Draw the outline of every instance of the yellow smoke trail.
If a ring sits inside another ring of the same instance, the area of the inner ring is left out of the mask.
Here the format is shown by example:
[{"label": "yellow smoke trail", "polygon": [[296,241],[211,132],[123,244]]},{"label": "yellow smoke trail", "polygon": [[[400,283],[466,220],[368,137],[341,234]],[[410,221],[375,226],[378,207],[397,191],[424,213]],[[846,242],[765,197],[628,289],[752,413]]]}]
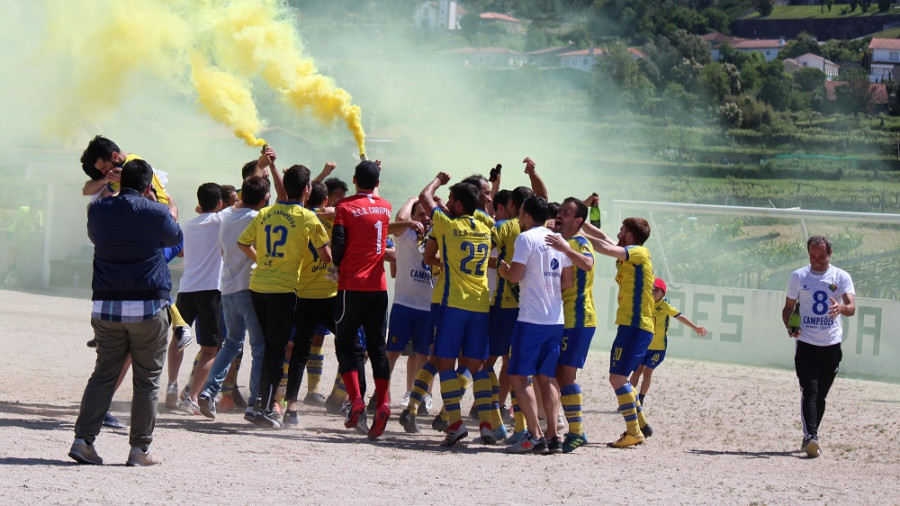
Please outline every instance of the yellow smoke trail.
[{"label": "yellow smoke trail", "polygon": [[114,110],[148,71],[179,89],[193,87],[200,105],[213,119],[228,126],[251,146],[264,143],[257,137],[263,126],[251,90],[251,81],[260,78],[297,112],[308,112],[326,124],[342,119],[355,138],[361,154],[365,151],[360,109],[347,91],[336,86],[333,80],[319,73],[312,59],[303,55],[303,46],[284,0],[78,0],[44,0],[50,15],[49,31],[54,35],[47,48],[68,51],[77,72],[57,119],[62,130],[84,115],[102,116]]},{"label": "yellow smoke trail", "polygon": [[213,119],[232,127],[236,136],[244,140],[249,146],[264,146],[265,141],[254,136],[262,127],[248,85],[230,74],[214,69],[208,65],[200,54],[195,54],[191,62],[192,78],[199,96],[198,100],[204,107]]}]

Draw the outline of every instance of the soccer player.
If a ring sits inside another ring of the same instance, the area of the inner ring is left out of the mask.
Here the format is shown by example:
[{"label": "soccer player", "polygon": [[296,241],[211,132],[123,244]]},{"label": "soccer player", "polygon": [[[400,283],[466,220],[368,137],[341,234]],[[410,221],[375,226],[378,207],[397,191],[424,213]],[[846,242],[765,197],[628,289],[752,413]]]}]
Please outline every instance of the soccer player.
[{"label": "soccer player", "polygon": [[[510,344],[509,378],[517,397],[519,407],[526,419],[527,431],[522,440],[507,447],[508,453],[561,453],[561,441],[557,433],[557,418],[560,404],[559,389],[555,376],[563,335],[564,321],[562,291],[573,285],[572,262],[565,254],[548,246],[548,237],[555,234],[544,226],[549,214],[548,204],[542,197],[532,196],[524,201],[518,219],[522,231],[515,240],[515,251],[510,263],[501,260],[497,272],[507,281],[519,284],[519,309]],[[538,408],[534,390],[527,379],[532,375],[542,392],[542,399],[547,421],[546,438],[542,432],[538,417]]]},{"label": "soccer player", "polygon": [[[249,287],[255,311],[265,339],[265,357],[260,379],[261,402],[257,404],[254,423],[274,428],[281,428],[281,422],[274,410],[276,388],[283,372],[284,351],[294,325],[294,313],[297,300],[296,291],[304,252],[312,247],[323,260],[328,261],[331,257],[327,232],[316,215],[302,206],[309,192],[309,170],[301,165],[293,165],[281,176],[286,199],[261,210],[237,241],[246,255],[258,264],[252,274]],[[268,158],[273,178],[277,182],[274,151]]]},{"label": "soccer player", "polygon": [[[295,330],[290,360],[285,399],[288,403],[283,422],[285,426],[295,426],[299,424],[297,411],[299,392],[304,372],[311,357],[314,335],[317,327],[322,326],[331,332],[335,331],[334,311],[337,293],[337,283],[333,280],[332,265],[319,256],[311,244],[304,252],[302,268],[297,287],[297,307],[295,313]],[[323,182],[313,182],[307,202],[307,208],[316,213],[330,237],[333,226],[333,221],[317,213],[327,204],[327,188]]]},{"label": "soccer player", "polygon": [[588,209],[584,202],[572,197],[563,200],[555,220],[560,229],[561,236],[555,235],[546,236],[549,245],[565,254],[572,261],[573,285],[562,293],[565,321],[560,355],[556,371],[556,378],[559,385],[562,404],[568,427],[562,446],[562,452],[569,453],[588,442],[583,429],[583,396],[581,386],[576,379],[578,369],[583,369],[596,326],[596,317],[592,293],[594,274],[594,250],[589,241],[578,233],[587,219]]},{"label": "soccer player", "polygon": [[630,217],[623,220],[616,242],[600,229],[588,224],[583,225],[582,230],[597,252],[616,259],[618,292],[615,323],[618,327],[616,336],[612,345],[609,372],[609,381],[617,397],[620,412],[626,422],[626,430],[617,440],[607,445],[620,448],[642,444],[645,437],[651,435],[652,431],[645,419],[640,403],[636,397],[628,377],[637,367],[653,337],[653,301],[652,290],[654,279],[650,251],[643,245],[650,235],[650,225],[644,218]]},{"label": "soccer player", "polygon": [[[796,338],[795,367],[801,390],[801,421],[803,433],[801,448],[811,459],[821,454],[818,436],[818,429],[824,413],[827,395],[837,373],[842,355],[841,349],[842,335],[842,316],[854,316],[856,309],[854,283],[847,272],[830,264],[833,243],[825,236],[811,236],[807,242],[809,265],[796,270],[791,274],[782,315],[790,337]],[[797,330],[790,329],[789,318],[795,307],[799,308],[801,322]]]},{"label": "soccer player", "polygon": [[[97,134],[89,143],[82,155],[81,160],[83,170],[91,179],[84,184],[83,194],[91,197],[92,202],[99,198],[114,194],[118,191],[121,171],[125,163],[135,159],[141,159],[137,155],[124,152],[113,141]],[[151,186],[158,202],[166,204],[175,221],[178,217],[178,210],[173,198],[166,192],[164,185],[167,181],[167,173],[152,168],[153,173]]]},{"label": "soccer player", "polygon": [[340,201],[336,206],[333,233],[333,262],[338,271],[338,297],[335,306],[336,333],[335,344],[340,370],[350,401],[345,417],[345,428],[355,427],[366,408],[360,388],[359,376],[364,370],[364,350],[358,345],[357,334],[360,325],[364,330],[366,347],[376,387],[377,407],[374,421],[367,437],[374,440],[382,434],[390,414],[389,397],[390,369],[385,352],[385,331],[388,302],[384,260],[391,210],[390,204],[377,195],[376,189],[380,182],[381,167],[378,163],[367,160],[356,165],[353,181],[357,193]]},{"label": "soccer player", "polygon": [[426,363],[431,353],[431,346],[433,338],[433,329],[430,325],[430,301],[434,283],[430,267],[424,264],[423,257],[426,240],[426,231],[431,227],[431,218],[416,196],[407,200],[398,212],[395,221],[403,227],[394,233],[396,256],[396,279],[394,285],[394,298],[390,313],[388,338],[386,350],[392,372],[396,362],[409,343],[412,343],[413,355],[407,366],[407,390],[401,403],[404,408],[408,405],[414,375],[418,369]]},{"label": "soccer player", "polygon": [[[479,428],[484,445],[495,443],[490,419],[491,397],[491,384],[489,374],[482,368],[488,353],[489,294],[486,273],[490,247],[490,227],[474,217],[478,205],[479,189],[468,182],[452,185],[447,203],[448,215],[439,208],[434,198],[435,191],[450,180],[448,173],[440,172],[420,193],[420,201],[424,207],[432,210],[432,234],[440,251],[441,269],[439,285],[434,289],[441,295],[440,307],[435,323],[434,354],[441,383],[441,394],[450,421],[442,446],[451,446],[469,434],[461,418],[460,401],[462,390],[455,366],[457,358],[472,372],[473,388],[480,424]],[[426,261],[433,260],[426,252]]]},{"label": "soccer player", "polygon": [[640,404],[644,405],[646,395],[649,390],[653,373],[665,358],[667,346],[667,333],[669,326],[670,318],[674,318],[688,326],[701,337],[707,335],[707,329],[696,325],[664,299],[667,288],[665,281],[661,278],[655,278],[653,291],[654,303],[653,315],[654,327],[654,336],[640,364],[631,377],[631,383],[633,387],[637,387],[639,381],[643,378],[639,391],[638,397]]}]

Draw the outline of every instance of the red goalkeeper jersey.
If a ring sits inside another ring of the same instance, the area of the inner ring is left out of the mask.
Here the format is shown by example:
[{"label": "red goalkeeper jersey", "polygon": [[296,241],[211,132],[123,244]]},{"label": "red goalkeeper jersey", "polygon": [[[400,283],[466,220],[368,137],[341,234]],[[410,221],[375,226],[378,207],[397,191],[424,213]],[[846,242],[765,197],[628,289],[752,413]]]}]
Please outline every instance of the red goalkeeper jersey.
[{"label": "red goalkeeper jersey", "polygon": [[338,289],[356,291],[383,291],[387,289],[384,267],[384,254],[392,208],[389,202],[371,194],[359,193],[341,200],[336,206],[334,226],[343,226],[346,234],[344,252],[339,268]]}]

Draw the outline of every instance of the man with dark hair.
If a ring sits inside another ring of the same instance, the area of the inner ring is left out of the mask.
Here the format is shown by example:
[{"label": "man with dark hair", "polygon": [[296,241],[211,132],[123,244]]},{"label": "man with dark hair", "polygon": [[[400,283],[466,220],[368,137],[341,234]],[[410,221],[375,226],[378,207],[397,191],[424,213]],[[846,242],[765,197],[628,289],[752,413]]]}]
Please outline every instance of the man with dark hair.
[{"label": "man with dark hair", "polygon": [[377,195],[376,189],[380,182],[381,166],[375,162],[367,160],[356,165],[353,181],[357,193],[340,201],[336,206],[333,233],[334,264],[338,271],[338,292],[335,307],[336,332],[335,345],[340,370],[350,401],[345,414],[345,427],[350,428],[356,426],[366,407],[360,387],[359,377],[364,371],[364,351],[357,343],[357,331],[362,325],[365,335],[365,341],[376,387],[377,405],[375,419],[368,433],[369,439],[375,439],[382,434],[390,414],[389,398],[390,368],[385,352],[385,331],[388,302],[384,260],[391,210],[390,204]]},{"label": "man with dark hair", "polygon": [[597,323],[592,293],[593,283],[594,251],[589,241],[578,233],[588,217],[588,207],[580,200],[570,196],[560,205],[556,220],[561,235],[547,236],[548,244],[562,252],[571,260],[574,284],[562,293],[564,316],[563,342],[556,371],[557,382],[560,388],[561,400],[569,430],[562,443],[562,452],[568,453],[588,442],[583,429],[583,397],[581,387],[576,380],[577,371],[584,366]]},{"label": "man with dark hair", "polygon": [[[119,148],[113,141],[98,135],[91,140],[82,155],[81,160],[83,170],[90,178],[83,187],[83,195],[90,196],[92,201],[98,198],[114,194],[118,191],[121,171],[124,164],[135,159],[140,159],[137,155],[126,153]],[[167,205],[174,218],[178,219],[178,211],[173,199],[166,191],[164,185],[167,181],[167,174],[152,168],[152,187],[156,200]]]},{"label": "man with dark hair", "polygon": [[[222,193],[220,185],[210,182],[198,186],[197,197],[201,213],[184,225],[184,271],[180,281],[176,304],[188,325],[197,324],[195,331],[196,340],[201,349],[194,361],[191,384],[187,386],[176,408],[192,415],[199,415],[198,397],[206,382],[208,374],[222,341],[223,316],[221,298],[222,251],[218,246],[218,239],[221,223],[234,209],[229,208],[222,213]],[[178,392],[177,379],[185,351],[173,340],[169,348],[167,401]]]},{"label": "man with dark hair", "polygon": [[[457,360],[472,373],[473,389],[479,420],[479,429],[484,444],[495,443],[490,417],[491,399],[491,381],[483,365],[488,356],[488,328],[489,292],[486,274],[486,267],[490,250],[490,226],[475,217],[480,198],[479,188],[470,183],[461,182],[450,187],[450,194],[447,204],[448,214],[441,210],[434,197],[436,190],[449,181],[450,176],[442,171],[420,192],[419,199],[425,208],[431,209],[432,231],[424,256],[426,262],[433,263],[438,256],[432,253],[439,251],[441,274],[433,291],[439,302],[434,322],[433,370],[440,376],[440,390],[449,420],[442,446],[451,446],[469,434],[462,420],[460,402],[463,391],[459,376],[455,368]],[[401,421],[409,432],[415,425],[414,414],[407,408]]]},{"label": "man with dark hair", "polygon": [[268,205],[270,184],[267,179],[259,176],[251,176],[243,181],[240,196],[240,203],[231,214],[225,216],[220,227],[217,245],[222,252],[223,264],[221,282],[222,303],[226,335],[222,346],[217,354],[208,374],[208,378],[198,398],[198,407],[204,416],[215,419],[216,413],[216,396],[222,388],[232,364],[241,352],[246,334],[248,332],[252,358],[249,383],[250,397],[247,409],[254,421],[255,417],[252,407],[259,399],[259,384],[265,349],[265,341],[253,307],[249,286],[253,262],[239,248],[237,242],[239,237],[263,207]]},{"label": "man with dark hair", "polygon": [[164,247],[175,246],[182,241],[182,231],[165,206],[142,197],[148,194],[153,175],[151,166],[142,160],[134,160],[124,165],[121,178],[122,190],[117,196],[100,199],[88,208],[88,236],[94,244],[94,259],[92,324],[97,342],[97,358],[94,370],[85,389],[78,418],[75,424],[75,439],[69,452],[70,457],[82,464],[103,464],[93,445],[111,401],[117,379],[128,356],[133,360],[133,394],[129,442],[132,447],[126,464],[130,466],[146,466],[160,463],[148,451],[153,439],[160,375],[163,368],[169,319],[165,307],[169,302],[171,280],[163,251]]},{"label": "man with dark hair", "polygon": [[337,204],[337,202],[344,198],[349,190],[347,184],[337,177],[331,177],[324,180],[324,184],[326,185],[328,197],[327,205],[332,207]]},{"label": "man with dark hair", "polygon": [[641,405],[627,377],[638,367],[652,339],[654,331],[653,318],[654,297],[653,292],[654,278],[649,250],[643,245],[650,235],[650,225],[644,218],[630,217],[623,220],[616,243],[600,229],[588,223],[583,224],[582,230],[598,253],[615,258],[617,270],[616,281],[619,286],[618,301],[615,323],[619,328],[612,346],[609,373],[609,382],[615,391],[619,405],[619,411],[626,421],[626,430],[619,439],[607,445],[621,448],[644,443],[644,438],[652,435],[652,430],[645,419]]},{"label": "man with dark hair", "polygon": [[[796,338],[795,367],[801,390],[801,421],[803,436],[801,448],[811,459],[820,456],[818,431],[825,409],[827,395],[837,374],[842,356],[841,345],[843,335],[842,316],[853,316],[856,310],[854,285],[850,275],[845,271],[830,264],[832,242],[826,236],[811,236],[807,242],[809,265],[794,271],[789,280],[782,318],[790,337]],[[793,324],[789,321],[792,313],[798,314],[800,321]]]},{"label": "man with dark hair", "polygon": [[274,408],[276,390],[283,373],[285,349],[295,323],[294,314],[297,302],[296,289],[299,281],[302,259],[306,250],[313,248],[326,263],[331,257],[327,232],[315,213],[302,207],[310,190],[310,170],[300,165],[293,165],[280,176],[274,163],[276,156],[271,147],[267,147],[259,161],[268,165],[277,188],[282,187],[284,199],[271,206],[262,209],[238,239],[238,246],[258,267],[252,271],[249,285],[252,301],[265,341],[265,353],[260,378],[260,400],[255,407],[255,412],[244,416],[249,421],[276,429],[283,426]]},{"label": "man with dark hair", "polygon": [[[525,417],[527,428],[524,436],[506,448],[509,453],[557,453],[562,451],[562,441],[558,436],[557,422],[560,404],[559,387],[555,380],[556,369],[563,337],[564,318],[562,292],[572,286],[573,276],[570,259],[564,254],[546,245],[555,234],[544,226],[549,214],[549,208],[545,199],[534,195],[523,202],[518,219],[522,230],[515,240],[515,252],[509,263],[501,262],[498,266],[498,274],[508,281],[519,284],[519,310],[510,343],[509,378],[515,391],[519,407]],[[546,438],[542,432],[538,418],[538,408],[535,393],[528,380],[531,375],[540,389],[547,425]]]},{"label": "man with dark hair", "polygon": [[[298,399],[304,371],[312,360],[318,362],[315,372],[308,374],[316,379],[307,378],[307,381],[318,381],[322,369],[321,342],[315,343],[314,339],[317,327],[322,326],[329,332],[335,332],[334,308],[337,292],[337,284],[333,279],[331,259],[322,258],[311,244],[303,253],[302,268],[296,290],[295,331],[291,348],[289,367],[285,398],[288,404],[284,415],[283,426],[295,426],[299,424],[298,409]],[[333,226],[333,219],[324,218],[317,212],[327,204],[327,187],[321,181],[312,183],[306,208],[317,214],[329,237]]]}]

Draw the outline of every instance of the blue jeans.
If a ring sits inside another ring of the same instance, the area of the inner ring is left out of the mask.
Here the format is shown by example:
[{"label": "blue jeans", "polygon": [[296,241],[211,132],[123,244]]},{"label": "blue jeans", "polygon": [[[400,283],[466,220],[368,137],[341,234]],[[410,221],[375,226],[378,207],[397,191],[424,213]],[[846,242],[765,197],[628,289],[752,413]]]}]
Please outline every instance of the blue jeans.
[{"label": "blue jeans", "polygon": [[249,383],[251,405],[259,399],[259,393],[261,372],[265,351],[265,341],[255,313],[249,289],[221,296],[224,314],[226,334],[222,347],[217,354],[209,373],[208,380],[203,391],[214,398],[219,392],[228,373],[230,366],[243,347],[245,333],[249,332],[249,341],[252,359],[250,382]]}]

